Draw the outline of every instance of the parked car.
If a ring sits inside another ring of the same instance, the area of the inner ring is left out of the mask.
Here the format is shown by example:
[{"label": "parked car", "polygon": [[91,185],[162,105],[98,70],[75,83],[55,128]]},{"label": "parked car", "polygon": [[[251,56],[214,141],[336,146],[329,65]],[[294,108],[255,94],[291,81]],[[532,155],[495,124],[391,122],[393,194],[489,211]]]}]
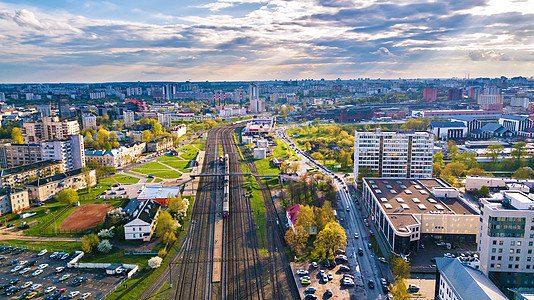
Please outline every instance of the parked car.
[{"label": "parked car", "polygon": [[58,252],[52,252],[54,253],[50,254],[49,258],[53,259],[57,258],[55,257],[60,253]]},{"label": "parked car", "polygon": [[306,270],[301,269],[297,270],[297,275],[307,275],[310,273]]},{"label": "parked car", "polygon": [[78,277],[72,282],[73,287],[74,286],[78,286],[80,285],[87,280],[87,278],[82,276]]},{"label": "parked car", "polygon": [[369,288],[374,289],[375,285],[374,281],[371,279],[368,281],[368,284]]},{"label": "parked car", "polygon": [[21,275],[26,273],[30,271],[32,269],[29,267],[25,267],[27,268],[23,268],[19,273],[20,275],[21,273]]},{"label": "parked car", "polygon": [[64,269],[65,271],[65,267],[61,266],[60,267],[56,267],[55,272],[57,273],[61,273]]},{"label": "parked car", "polygon": [[53,292],[55,289],[56,291],[56,286],[49,286],[51,287],[47,287],[44,292],[46,293],[44,294],[47,294]]},{"label": "parked car", "polygon": [[79,299],[86,299],[90,297],[91,295],[91,293],[89,292],[85,292],[87,293],[82,294]]},{"label": "parked car", "polygon": [[26,282],[21,285],[21,289],[24,289],[30,287],[33,283],[32,281],[28,281]]},{"label": "parked car", "polygon": [[67,297],[69,299],[75,298],[79,293],[80,295],[80,292],[78,291],[73,291],[69,293]]},{"label": "parked car", "polygon": [[46,254],[47,252],[47,250],[45,249],[41,251],[36,255],[38,256],[42,256]]},{"label": "parked car", "polygon": [[318,266],[317,262],[312,262],[312,267],[317,268]]},{"label": "parked car", "polygon": [[304,292],[307,293],[314,293],[316,292],[316,288],[314,287],[309,286],[311,287],[307,287]]},{"label": "parked car", "polygon": [[42,284],[39,283],[35,283],[37,284],[33,284],[30,288],[30,291],[34,291],[40,288],[41,286],[42,288]]},{"label": "parked car", "polygon": [[302,281],[301,279],[301,284],[306,285],[307,284],[311,284],[311,281],[308,279],[303,279]]},{"label": "parked car", "polygon": [[35,271],[30,275],[33,277],[40,275],[42,272],[43,274],[43,269],[39,269]]},{"label": "parked car", "polygon": [[70,276],[70,274],[65,274],[58,279],[59,281],[63,281],[69,278]]},{"label": "parked car", "polygon": [[362,248],[358,248],[358,254],[359,256],[363,256],[363,249]]},{"label": "parked car", "polygon": [[329,281],[333,280],[333,274],[329,272],[327,276]]},{"label": "parked car", "polygon": [[339,269],[340,272],[350,272],[350,268],[347,266],[341,265]]},{"label": "parked car", "polygon": [[355,239],[358,239],[359,237],[358,233],[355,233],[354,236]]},{"label": "parked car", "polygon": [[13,273],[18,271],[24,267],[20,265],[18,265],[14,267],[10,270],[10,273]]},{"label": "parked car", "polygon": [[378,259],[380,262],[387,263],[387,260],[383,257],[378,257]]},{"label": "parked car", "polygon": [[49,264],[43,263],[45,264],[41,264],[38,266],[38,270],[39,269],[43,270],[49,266]]}]

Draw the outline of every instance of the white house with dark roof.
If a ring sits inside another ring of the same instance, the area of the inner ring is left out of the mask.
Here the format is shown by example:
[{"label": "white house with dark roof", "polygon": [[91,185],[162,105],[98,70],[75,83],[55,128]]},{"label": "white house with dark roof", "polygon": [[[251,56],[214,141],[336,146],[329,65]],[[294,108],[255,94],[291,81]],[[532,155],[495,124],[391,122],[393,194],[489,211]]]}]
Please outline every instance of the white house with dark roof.
[{"label": "white house with dark roof", "polygon": [[135,240],[150,241],[156,227],[157,222],[157,218],[160,212],[160,204],[152,200],[145,200],[134,212],[129,222],[124,225],[125,240]]},{"label": "white house with dark roof", "polygon": [[499,124],[508,129],[514,133],[514,135],[526,136],[530,137],[533,125],[533,121],[527,116],[517,115],[504,115],[499,118]]}]

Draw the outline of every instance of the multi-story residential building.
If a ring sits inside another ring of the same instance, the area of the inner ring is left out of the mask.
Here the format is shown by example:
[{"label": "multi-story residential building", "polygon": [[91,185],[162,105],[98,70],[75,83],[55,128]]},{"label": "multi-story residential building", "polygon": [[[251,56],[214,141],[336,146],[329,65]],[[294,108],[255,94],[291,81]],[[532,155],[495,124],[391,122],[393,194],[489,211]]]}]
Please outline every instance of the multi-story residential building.
[{"label": "multi-story residential building", "polygon": [[158,123],[160,123],[164,128],[168,128],[172,126],[172,121],[171,114],[169,113],[158,113],[157,115],[158,119]]},{"label": "multi-story residential building", "polygon": [[126,89],[126,96],[130,97],[133,96],[139,96],[143,94],[143,91],[142,87],[129,87],[127,88]]},{"label": "multi-story residential building", "polygon": [[159,152],[168,150],[173,147],[173,141],[172,137],[168,136],[163,136],[149,142],[147,142],[146,147],[147,152]]},{"label": "multi-story residential building", "polygon": [[504,300],[508,299],[489,278],[479,271],[463,264],[459,258],[453,258],[439,257],[435,260],[437,269],[435,285],[435,300],[469,300],[473,299],[482,300]]},{"label": "multi-story residential building", "polygon": [[534,123],[528,116],[510,115],[503,115],[499,120],[499,124],[513,132],[513,134],[520,136],[525,136],[530,137],[532,134],[532,128]]},{"label": "multi-story residential building", "polygon": [[36,106],[36,111],[40,113],[42,117],[49,117],[51,114],[51,109],[50,104],[41,104]]},{"label": "multi-story residential building", "polygon": [[420,239],[437,239],[449,241],[455,241],[474,242],[478,233],[479,215],[475,208],[462,200],[459,196],[459,191],[442,180],[437,178],[419,179],[379,178],[363,178],[362,204],[369,214],[369,221],[374,223],[378,233],[383,237],[391,251],[400,254],[407,254],[420,248]]},{"label": "multi-story residential building", "polygon": [[187,132],[187,127],[185,124],[181,124],[181,125],[176,126],[171,129],[170,132],[172,134],[178,136],[176,137],[180,137],[186,134]]},{"label": "multi-story residential building", "polygon": [[62,161],[66,171],[85,167],[85,152],[83,138],[80,134],[75,134],[67,137],[66,139],[45,141],[41,142],[42,150],[42,158],[45,160],[50,159]]},{"label": "multi-story residential building", "polygon": [[11,213],[15,213],[22,210],[26,209],[30,207],[29,196],[28,191],[24,189],[15,188],[9,187],[0,187],[0,215]]},{"label": "multi-story residential building", "polygon": [[128,128],[130,128],[135,122],[135,112],[131,111],[124,111],[123,116],[124,122],[124,126]]},{"label": "multi-story residential building", "polygon": [[423,91],[423,100],[428,101],[433,101],[437,100],[437,88],[425,88]]},{"label": "multi-story residential building", "polygon": [[456,101],[462,99],[463,93],[462,89],[456,88],[450,88],[448,92],[448,101]]},{"label": "multi-story residential building", "polygon": [[127,99],[126,98],[125,103],[129,108],[130,110],[140,112],[145,111],[150,111],[148,103],[145,100],[141,99]]},{"label": "multi-story residential building", "polygon": [[66,172],[60,173],[47,177],[38,179],[32,182],[27,184],[29,195],[31,201],[40,202],[48,200],[52,198],[60,192],[66,189],[71,189],[78,190],[93,186],[97,184],[96,175],[96,171],[94,170],[75,169]]},{"label": "multi-story residential building", "polygon": [[78,121],[60,121],[58,117],[43,117],[41,122],[24,122],[21,131],[25,139],[25,143],[37,143],[44,140],[59,140],[68,138],[68,136],[78,134],[80,133]]},{"label": "multi-story residential building", "polygon": [[3,186],[9,186],[22,185],[28,182],[41,177],[46,177],[55,174],[59,172],[64,172],[63,163],[62,161],[52,160],[45,160],[43,161],[37,162],[1,170],[0,171],[0,184]]},{"label": "multi-story residential building", "polygon": [[249,111],[252,112],[256,113],[259,112],[265,112],[265,99],[263,98],[258,98],[256,99],[251,99],[250,102],[250,106]]},{"label": "multi-story residential building", "polygon": [[462,122],[449,122],[430,122],[428,130],[433,133],[436,137],[443,140],[456,139],[464,139],[467,135],[467,129],[466,125]]},{"label": "multi-story residential building", "polygon": [[0,168],[9,168],[41,161],[43,160],[41,148],[41,144],[20,144],[4,143],[0,145]]},{"label": "multi-story residential building", "polygon": [[524,98],[516,97],[512,97],[511,99],[511,103],[510,103],[512,107],[528,108],[530,102],[529,98],[522,97]]},{"label": "multi-story residential building", "polygon": [[146,148],[146,143],[142,142],[134,142],[131,146],[127,147],[121,147],[117,149],[113,149],[109,151],[103,150],[89,150],[85,151],[85,158],[87,162],[91,161],[95,161],[102,166],[119,167],[130,163],[143,153],[145,152]]},{"label": "multi-story residential building", "polygon": [[480,258],[480,270],[502,289],[522,287],[534,287],[532,276],[534,272],[534,199],[527,194],[519,191],[501,191],[501,193],[493,194],[491,198],[480,199],[481,209],[481,219],[479,227],[478,244],[478,251]]},{"label": "multi-story residential building", "polygon": [[479,105],[496,104],[501,104],[503,103],[502,96],[498,94],[482,94],[478,96],[477,104],[478,103]]},{"label": "multi-story residential building", "polygon": [[373,174],[377,177],[419,178],[432,177],[434,136],[430,133],[426,132],[385,132],[378,130],[374,132],[355,132],[354,171],[355,178],[359,178],[360,173],[365,172],[369,175]]},{"label": "multi-story residential building", "polygon": [[83,114],[82,117],[83,129],[93,128],[96,129],[97,127],[96,116],[92,114]]},{"label": "multi-story residential building", "polygon": [[135,210],[129,222],[124,225],[124,232],[126,240],[135,240],[150,241],[156,227],[157,223],[157,218],[160,212],[161,205],[159,203],[152,200],[146,200]]}]

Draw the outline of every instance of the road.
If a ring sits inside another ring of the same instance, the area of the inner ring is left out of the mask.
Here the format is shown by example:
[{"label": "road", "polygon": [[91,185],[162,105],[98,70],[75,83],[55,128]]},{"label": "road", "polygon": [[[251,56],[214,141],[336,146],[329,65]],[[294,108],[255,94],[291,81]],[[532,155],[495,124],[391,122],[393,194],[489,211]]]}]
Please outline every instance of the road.
[{"label": "road", "polygon": [[[281,139],[295,151],[301,160],[316,168],[318,171],[327,176],[334,177],[334,183],[338,191],[338,207],[344,211],[344,221],[340,223],[344,226],[348,241],[346,252],[352,266],[359,266],[364,285],[355,289],[358,297],[369,299],[384,299],[385,297],[378,280],[383,276],[381,271],[383,263],[378,260],[373,250],[368,248],[369,240],[369,231],[363,223],[363,218],[354,201],[354,197],[350,195],[348,187],[342,176],[344,174],[338,174],[329,170],[299,149],[288,137],[285,129],[282,128],[276,131],[277,137]],[[368,284],[369,280],[373,280],[376,284],[374,289],[369,288]],[[359,248],[362,248],[364,255],[360,257],[357,253]],[[353,238],[355,233],[359,235],[358,239]]]}]

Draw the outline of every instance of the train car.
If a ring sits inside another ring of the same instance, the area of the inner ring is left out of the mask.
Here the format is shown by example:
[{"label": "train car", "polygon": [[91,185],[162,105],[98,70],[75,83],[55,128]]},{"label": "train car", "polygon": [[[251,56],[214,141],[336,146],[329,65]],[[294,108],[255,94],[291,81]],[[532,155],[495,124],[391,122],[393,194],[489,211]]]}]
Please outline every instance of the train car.
[{"label": "train car", "polygon": [[227,182],[224,186],[223,195],[223,217],[228,217],[229,215],[229,185]]}]

